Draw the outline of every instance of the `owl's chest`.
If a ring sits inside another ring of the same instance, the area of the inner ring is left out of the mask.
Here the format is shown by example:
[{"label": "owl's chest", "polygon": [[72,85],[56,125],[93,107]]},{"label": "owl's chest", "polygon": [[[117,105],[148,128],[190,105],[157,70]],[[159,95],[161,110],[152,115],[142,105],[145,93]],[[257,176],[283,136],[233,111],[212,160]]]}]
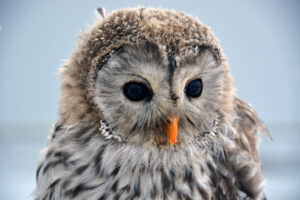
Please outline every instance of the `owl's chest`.
[{"label": "owl's chest", "polygon": [[212,188],[216,178],[216,175],[212,165],[208,165],[206,160],[196,159],[197,155],[189,155],[182,153],[173,154],[168,152],[162,152],[136,151],[134,154],[134,150],[124,151],[124,149],[120,151],[108,148],[101,154],[101,160],[98,164],[102,167],[95,167],[92,173],[95,176],[89,176],[92,182],[97,182],[102,185],[87,193],[93,192],[98,198],[109,199],[191,199],[209,199],[212,195]]},{"label": "owl's chest", "polygon": [[[106,184],[103,188],[106,197],[110,196],[114,199],[131,199],[135,198],[142,199],[208,199],[211,195],[212,186],[211,180],[208,174],[205,174],[199,169],[193,168],[192,165],[175,169],[172,167],[163,166],[157,169],[151,169],[137,168],[122,172],[118,175],[114,176],[113,174],[116,173],[116,168],[111,172],[112,176],[107,177]],[[200,170],[200,172],[196,171]]]},{"label": "owl's chest", "polygon": [[52,169],[48,168],[47,173],[38,179],[47,178],[49,185],[44,187],[52,188],[52,181],[53,177],[59,177],[58,181],[55,185],[56,189],[50,190],[61,199],[161,199],[209,199],[214,196],[218,184],[219,192],[223,193],[221,186],[222,178],[216,171],[216,166],[211,155],[208,151],[204,153],[192,146],[182,151],[151,151],[144,149],[133,147],[125,147],[105,145],[101,145],[86,151],[73,151],[68,159],[52,157],[45,161],[45,165],[53,163],[57,163]]}]

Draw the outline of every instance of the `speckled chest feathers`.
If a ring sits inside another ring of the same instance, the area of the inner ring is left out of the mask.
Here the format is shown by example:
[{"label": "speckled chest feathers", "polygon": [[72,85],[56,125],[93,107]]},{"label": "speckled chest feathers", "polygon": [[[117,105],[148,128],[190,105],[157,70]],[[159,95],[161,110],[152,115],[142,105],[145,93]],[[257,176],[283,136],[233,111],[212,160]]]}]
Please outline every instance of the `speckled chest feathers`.
[{"label": "speckled chest feathers", "polygon": [[236,97],[228,64],[218,41],[208,27],[192,17],[179,12],[148,8],[134,8],[116,11],[99,21],[80,37],[80,42],[69,60],[60,70],[62,81],[59,116],[51,132],[47,146],[40,154],[37,172],[37,186],[33,194],[36,199],[86,199],[91,200],[112,199],[264,199],[264,182],[258,153],[259,137],[260,132],[268,133],[264,125],[258,118],[254,109],[247,103]]}]

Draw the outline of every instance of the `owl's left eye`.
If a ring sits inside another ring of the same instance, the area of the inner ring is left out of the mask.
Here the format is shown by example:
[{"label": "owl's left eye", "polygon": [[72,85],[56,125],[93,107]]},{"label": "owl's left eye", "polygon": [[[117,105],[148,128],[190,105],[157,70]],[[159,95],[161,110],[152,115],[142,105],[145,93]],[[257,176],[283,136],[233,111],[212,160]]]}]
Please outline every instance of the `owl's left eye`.
[{"label": "owl's left eye", "polygon": [[203,88],[202,81],[201,79],[196,79],[192,81],[191,81],[186,85],[185,92],[187,96],[194,98],[200,97]]},{"label": "owl's left eye", "polygon": [[126,98],[127,98],[132,101],[139,101],[151,98],[151,92],[146,85],[140,82],[127,82],[123,87],[123,92]]}]

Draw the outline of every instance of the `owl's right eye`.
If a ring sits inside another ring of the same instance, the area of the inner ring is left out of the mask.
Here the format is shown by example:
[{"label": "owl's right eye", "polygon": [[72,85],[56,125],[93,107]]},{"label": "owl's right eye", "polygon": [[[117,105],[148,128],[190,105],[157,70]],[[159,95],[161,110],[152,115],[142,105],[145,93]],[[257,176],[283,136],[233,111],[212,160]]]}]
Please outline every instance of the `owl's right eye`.
[{"label": "owl's right eye", "polygon": [[144,84],[140,82],[127,82],[123,87],[123,92],[126,98],[127,98],[132,101],[139,101],[147,99],[150,99],[152,95],[150,94],[152,94],[148,87]]}]

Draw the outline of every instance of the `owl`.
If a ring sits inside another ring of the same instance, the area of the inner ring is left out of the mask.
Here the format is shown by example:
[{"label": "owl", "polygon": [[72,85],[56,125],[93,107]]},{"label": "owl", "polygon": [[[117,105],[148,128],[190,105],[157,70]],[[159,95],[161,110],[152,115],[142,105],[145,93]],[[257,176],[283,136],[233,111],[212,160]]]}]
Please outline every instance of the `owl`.
[{"label": "owl", "polygon": [[219,42],[208,26],[204,25],[196,19],[181,12],[159,9],[138,7],[115,11],[103,19],[98,21],[81,36],[79,43],[74,52],[59,72],[62,80],[58,119],[52,129],[47,146],[39,155],[39,162],[36,174],[37,186],[34,192],[35,199],[86,199],[90,200],[119,199],[264,199],[264,187],[265,183],[258,151],[258,134],[267,130],[250,105],[236,97],[228,63]]}]

